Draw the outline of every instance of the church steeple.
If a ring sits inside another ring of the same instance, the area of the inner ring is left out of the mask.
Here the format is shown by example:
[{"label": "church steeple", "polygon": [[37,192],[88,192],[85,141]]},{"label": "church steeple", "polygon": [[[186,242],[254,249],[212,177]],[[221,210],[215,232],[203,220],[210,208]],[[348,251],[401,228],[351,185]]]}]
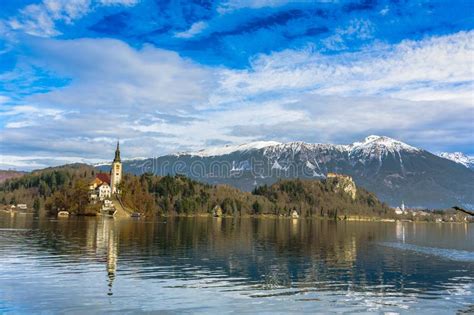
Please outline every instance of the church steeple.
[{"label": "church steeple", "polygon": [[114,162],[121,162],[120,154],[119,141],[117,141],[117,145],[115,153],[115,157],[113,161]]},{"label": "church steeple", "polygon": [[111,183],[112,193],[119,193],[119,184],[121,183],[122,175],[122,165],[120,155],[120,150],[119,143],[117,140],[117,145],[114,159],[112,163],[111,172]]}]

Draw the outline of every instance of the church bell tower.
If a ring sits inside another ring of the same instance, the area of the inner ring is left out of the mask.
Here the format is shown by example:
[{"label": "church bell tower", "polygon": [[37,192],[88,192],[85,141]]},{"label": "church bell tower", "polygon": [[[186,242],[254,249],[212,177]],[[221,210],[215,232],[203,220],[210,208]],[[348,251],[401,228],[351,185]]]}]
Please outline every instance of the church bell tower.
[{"label": "church bell tower", "polygon": [[122,165],[121,161],[120,154],[119,142],[117,142],[117,145],[115,153],[115,157],[112,163],[111,174],[111,185],[112,193],[116,194],[120,192],[119,191],[118,187],[121,181],[122,177]]}]

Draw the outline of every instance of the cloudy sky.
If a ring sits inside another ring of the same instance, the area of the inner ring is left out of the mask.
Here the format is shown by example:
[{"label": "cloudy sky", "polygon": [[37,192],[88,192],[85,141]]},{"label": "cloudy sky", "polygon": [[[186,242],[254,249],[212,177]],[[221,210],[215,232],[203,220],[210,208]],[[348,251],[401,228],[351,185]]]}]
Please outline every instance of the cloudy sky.
[{"label": "cloudy sky", "polygon": [[115,141],[120,138],[125,158],[154,156],[215,146],[261,140],[351,143],[371,134],[386,135],[434,152],[455,150],[474,155],[474,1],[420,1],[342,1],[227,0],[221,1],[99,0],[1,0],[0,8],[0,168],[30,169],[76,161],[94,162],[112,159]]}]

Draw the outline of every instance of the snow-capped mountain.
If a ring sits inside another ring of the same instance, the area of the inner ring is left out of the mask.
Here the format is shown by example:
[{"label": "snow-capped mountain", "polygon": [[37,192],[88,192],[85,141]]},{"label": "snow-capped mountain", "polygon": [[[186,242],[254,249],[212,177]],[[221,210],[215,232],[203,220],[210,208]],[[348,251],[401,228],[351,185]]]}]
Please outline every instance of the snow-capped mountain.
[{"label": "snow-capped mountain", "polygon": [[461,152],[453,152],[451,153],[447,152],[443,152],[438,155],[441,157],[450,160],[463,165],[466,167],[474,170],[474,156],[468,156]]},{"label": "snow-capped mountain", "polygon": [[335,172],[352,176],[356,183],[377,194],[380,199],[392,205],[399,205],[403,200],[407,206],[420,207],[449,207],[455,205],[474,204],[474,172],[462,165],[399,141],[388,137],[371,135],[361,141],[345,145],[323,144],[314,144],[302,142],[279,143],[275,142],[258,142],[207,149],[196,152],[174,154],[140,161],[124,161],[124,170],[137,174],[151,172],[160,175],[181,173],[195,179],[212,184],[228,184],[250,192],[256,185],[271,184],[281,178],[297,178],[324,179],[328,172]]},{"label": "snow-capped mountain", "polygon": [[241,152],[264,149],[264,154],[270,156],[287,153],[295,154],[303,152],[310,152],[331,151],[346,152],[350,155],[362,155],[368,158],[377,158],[384,155],[390,154],[394,154],[403,150],[404,151],[416,152],[421,150],[391,138],[383,136],[372,135],[367,137],[362,142],[357,142],[347,145],[319,144],[313,144],[302,142],[295,142],[283,143],[272,141],[260,141],[237,145],[227,145],[223,147],[218,147],[206,149],[194,152],[187,152],[177,153],[178,157],[187,155],[205,157],[219,156],[226,155],[237,152]]},{"label": "snow-capped mountain", "polygon": [[346,148],[353,154],[361,154],[367,157],[377,157],[389,154],[394,154],[398,153],[402,151],[413,152],[418,152],[421,150],[416,148],[402,142],[393,139],[388,137],[372,135],[367,137],[361,142],[355,142]]},{"label": "snow-capped mountain", "polygon": [[273,146],[280,145],[280,142],[270,141],[258,141],[244,144],[236,145],[227,145],[223,147],[218,147],[200,150],[195,152],[187,152],[179,153],[176,155],[189,155],[203,157],[207,157],[225,155],[240,151],[241,152],[260,149]]}]

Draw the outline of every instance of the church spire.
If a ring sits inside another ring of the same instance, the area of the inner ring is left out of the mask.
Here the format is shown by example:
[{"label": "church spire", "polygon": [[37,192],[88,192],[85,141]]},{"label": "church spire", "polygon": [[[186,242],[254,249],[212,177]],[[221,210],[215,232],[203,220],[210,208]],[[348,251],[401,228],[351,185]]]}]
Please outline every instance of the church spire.
[{"label": "church spire", "polygon": [[117,141],[117,145],[114,158],[111,169],[111,183],[112,193],[116,194],[119,193],[119,186],[121,182],[122,176],[122,165],[120,156],[120,152],[119,141]]},{"label": "church spire", "polygon": [[121,162],[120,154],[119,141],[117,141],[117,145],[115,153],[115,157],[113,161],[114,162]]}]

